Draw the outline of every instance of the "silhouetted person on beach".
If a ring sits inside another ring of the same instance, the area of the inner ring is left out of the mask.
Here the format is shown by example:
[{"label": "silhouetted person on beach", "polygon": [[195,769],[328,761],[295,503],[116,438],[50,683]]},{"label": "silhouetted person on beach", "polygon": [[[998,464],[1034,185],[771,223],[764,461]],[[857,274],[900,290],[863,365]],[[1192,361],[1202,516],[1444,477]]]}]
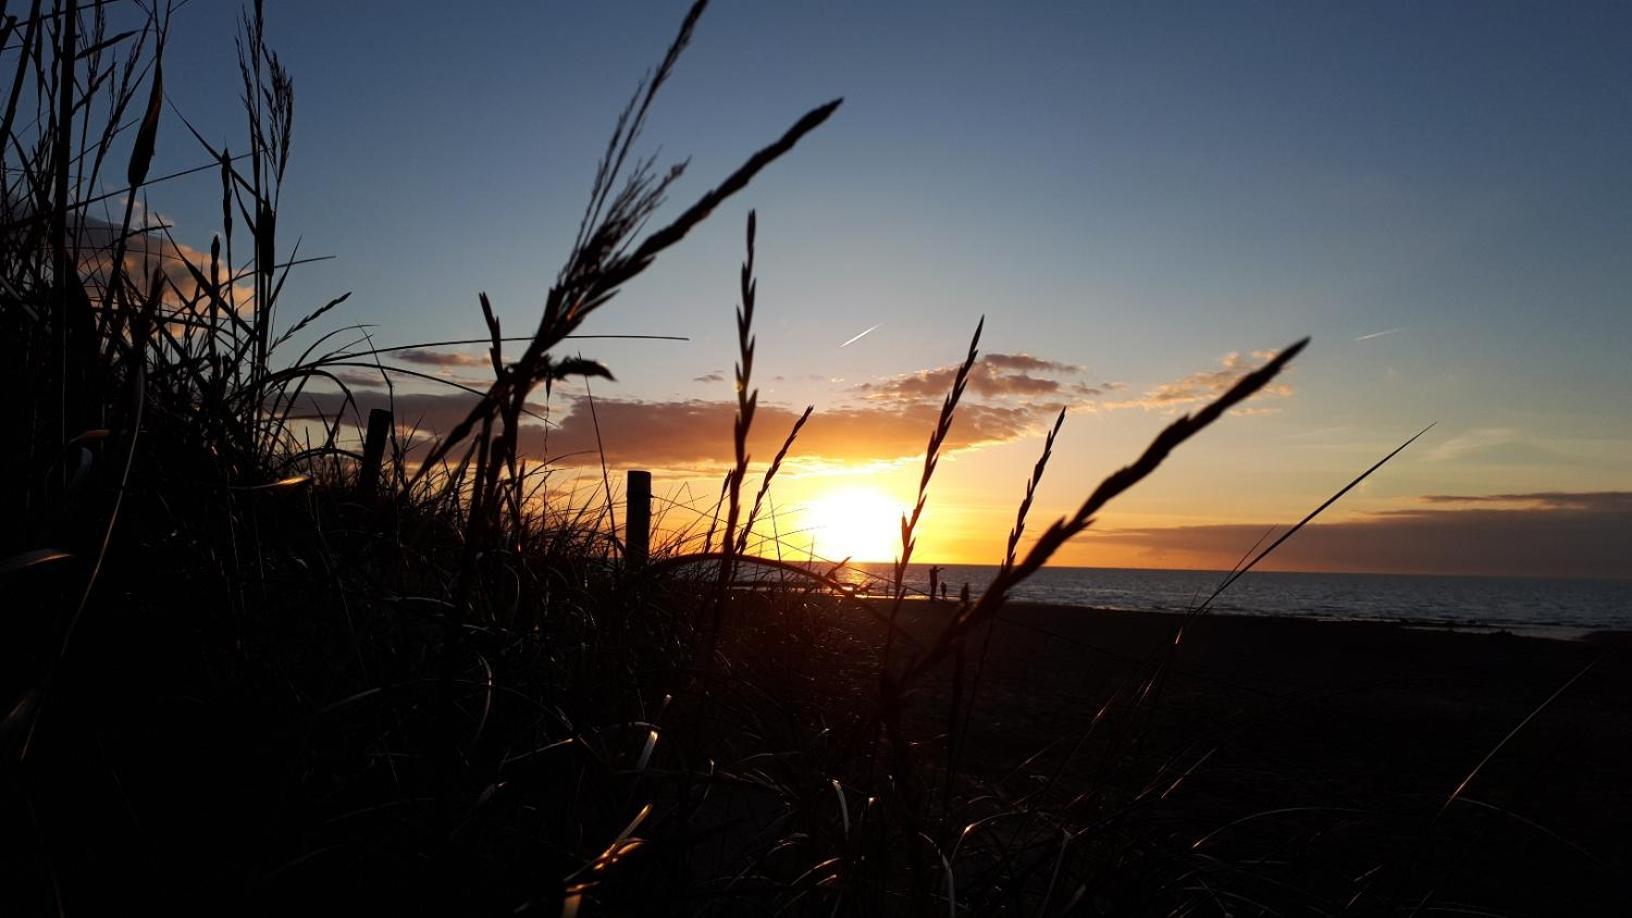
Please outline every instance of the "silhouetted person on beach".
[{"label": "silhouetted person on beach", "polygon": [[969,583],[965,582],[962,586],[960,593],[960,602],[962,606],[967,607],[970,602],[971,596]]},{"label": "silhouetted person on beach", "polygon": [[948,586],[946,582],[942,581],[939,588],[941,601],[946,601],[948,597]]},{"label": "silhouetted person on beach", "polygon": [[928,597],[932,603],[936,599],[938,579],[942,568],[938,566],[932,566],[929,570],[929,586]]}]

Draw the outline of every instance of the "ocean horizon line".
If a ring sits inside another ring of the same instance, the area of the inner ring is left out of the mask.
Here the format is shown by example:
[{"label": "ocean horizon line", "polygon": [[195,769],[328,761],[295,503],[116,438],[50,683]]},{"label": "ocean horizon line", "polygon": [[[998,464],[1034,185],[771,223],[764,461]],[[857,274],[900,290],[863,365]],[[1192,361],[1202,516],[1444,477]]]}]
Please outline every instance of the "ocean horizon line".
[{"label": "ocean horizon line", "polygon": [[[1369,570],[1291,569],[1270,568],[1253,568],[1250,573],[1325,576],[1356,576],[1434,578],[1459,578],[1489,580],[1514,580],[1537,581],[1557,580],[1612,583],[1632,583],[1632,577],[1582,576],[1563,574],[1503,574],[1455,571],[1439,572],[1406,572]],[[1188,574],[1209,574],[1230,575],[1231,569],[1152,566],[1120,566],[1049,564],[1043,569],[1065,571],[1131,571]],[[909,569],[927,568],[931,566],[969,568],[997,568],[998,564],[981,562],[959,562],[939,560],[915,560],[909,564]],[[873,565],[895,565],[895,560],[876,561],[852,559],[846,563],[850,567]]]}]

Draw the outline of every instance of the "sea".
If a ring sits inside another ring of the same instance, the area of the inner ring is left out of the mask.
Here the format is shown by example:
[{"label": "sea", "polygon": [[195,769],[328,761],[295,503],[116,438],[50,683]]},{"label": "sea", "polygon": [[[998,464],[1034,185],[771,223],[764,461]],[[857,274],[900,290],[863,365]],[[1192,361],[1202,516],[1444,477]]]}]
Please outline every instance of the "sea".
[{"label": "sea", "polygon": [[[1597,631],[1632,631],[1632,580],[1608,580],[1340,573],[1251,572],[1240,578],[1210,605],[1215,614],[1279,616],[1336,620],[1385,621],[1425,627],[1478,631],[1504,631],[1566,640]],[[1042,569],[1012,592],[1013,599],[1093,608],[1185,613],[1208,598],[1228,574],[1212,571],[1060,567]],[[998,569],[983,565],[944,565],[940,577],[954,600],[966,582],[976,598]],[[885,592],[894,569],[890,563],[862,564],[843,574],[854,584],[868,583],[872,593]],[[905,583],[914,595],[929,589],[929,565],[910,564]]]}]

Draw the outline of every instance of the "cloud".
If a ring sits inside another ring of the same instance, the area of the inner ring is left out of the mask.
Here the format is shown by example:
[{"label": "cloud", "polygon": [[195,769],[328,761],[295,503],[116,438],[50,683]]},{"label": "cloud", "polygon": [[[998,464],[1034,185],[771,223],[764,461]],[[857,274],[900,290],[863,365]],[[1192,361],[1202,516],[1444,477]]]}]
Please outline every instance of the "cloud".
[{"label": "cloud", "polygon": [[[1632,542],[1632,492],[1542,492],[1525,494],[1433,495],[1423,498],[1424,506],[1371,513],[1354,520],[1313,524],[1297,534],[1264,563],[1268,569],[1507,576],[1632,578],[1632,556],[1624,548]],[[1103,531],[1089,541],[1134,548],[1154,564],[1228,569],[1265,531],[1260,523]]]},{"label": "cloud", "polygon": [[[1235,351],[1221,358],[1219,368],[1195,373],[1148,389],[1141,397],[1104,403],[1102,407],[1109,409],[1127,408],[1160,409],[1177,409],[1214,400],[1221,395],[1243,376],[1261,367],[1276,355],[1274,351],[1260,350],[1247,356]],[[1287,382],[1273,382],[1261,389],[1253,398],[1274,397],[1289,397],[1294,394],[1294,388]]]},{"label": "cloud", "polygon": [[1358,336],[1353,339],[1356,342],[1360,342],[1379,338],[1396,334],[1407,329],[1404,327],[1396,327],[1380,331]]},{"label": "cloud", "polygon": [[333,372],[335,377],[349,388],[382,389],[386,388],[386,383],[379,372],[357,369],[338,369]]},{"label": "cloud", "polygon": [[491,367],[491,357],[485,353],[478,354],[465,352],[455,352],[416,348],[401,351],[396,354],[394,359],[409,363],[439,367]]},{"label": "cloud", "polygon": [[[1025,354],[994,354],[983,355],[969,373],[968,392],[976,396],[993,399],[1049,397],[1067,395],[1100,394],[1101,390],[1068,380],[1053,378],[1074,376],[1084,372],[1080,366],[1033,357]],[[950,389],[958,368],[954,365],[889,377],[883,380],[861,384],[853,388],[866,400],[901,404],[930,403],[939,404]]]},{"label": "cloud", "polygon": [[1594,510],[1632,514],[1632,492],[1599,491],[1595,492],[1540,492],[1485,495],[1427,495],[1420,499],[1431,504],[1480,504],[1531,505],[1553,510]]},{"label": "cloud", "polygon": [[1004,354],[992,353],[985,356],[983,362],[993,367],[1003,370],[1055,372],[1065,374],[1073,374],[1082,372],[1084,368],[1078,365],[1039,358],[1026,354]]},{"label": "cloud", "polygon": [[[143,223],[133,219],[133,228],[126,240],[123,261],[124,271],[144,291],[155,270],[162,272],[168,285],[163,292],[163,304],[174,307],[202,296],[190,265],[203,277],[210,278],[210,254],[176,241],[167,233],[157,229],[142,231]],[[87,215],[75,229],[75,254],[86,289],[93,298],[101,296],[111,272],[115,244],[121,227]],[[224,250],[219,270],[224,294],[228,287],[240,313],[248,314],[254,307],[254,285],[246,280],[230,284]]]},{"label": "cloud", "polygon": [[[726,467],[733,459],[732,433],[736,402],[706,400],[660,401],[596,398],[592,416],[586,396],[564,396],[548,414],[553,424],[547,436],[537,418],[527,420],[520,443],[523,453],[535,458],[547,457],[564,465],[596,464],[602,449],[612,465],[665,469],[710,470]],[[925,404],[867,404],[818,410],[801,433],[789,457],[795,461],[886,462],[922,455],[927,434],[938,415],[939,405]],[[945,449],[956,450],[1013,440],[1031,431],[1040,414],[1026,406],[997,406],[968,403],[960,406]],[[446,432],[464,418],[477,398],[467,393],[398,393],[394,405],[399,424],[431,433]],[[748,444],[751,456],[767,462],[779,447],[799,413],[785,406],[760,404]],[[344,407],[339,393],[307,393],[296,411],[303,415],[332,417]],[[359,408],[351,418],[365,417],[369,408],[386,406],[383,393],[355,392]],[[528,406],[537,416],[547,415],[543,405]]]},{"label": "cloud", "polygon": [[1479,428],[1466,431],[1441,443],[1426,455],[1430,461],[1500,466],[1545,465],[1575,461],[1570,456],[1528,438],[1518,430],[1507,428]]},{"label": "cloud", "polygon": [[[418,429],[429,434],[445,432],[464,420],[479,398],[475,394],[461,391],[435,392],[397,392],[389,400],[385,392],[354,392],[355,405],[347,404],[342,393],[306,390],[294,407],[294,417],[331,419],[342,414],[351,421],[359,424],[372,408],[393,408],[398,427]],[[529,402],[528,409],[541,417],[547,415],[545,406]],[[529,423],[540,423],[534,418]]]},{"label": "cloud", "polygon": [[[701,399],[660,401],[603,397],[595,401],[593,417],[585,396],[559,392],[548,438],[535,418],[520,440],[524,453],[569,465],[597,462],[602,451],[613,465],[692,470],[718,469],[731,462],[735,401]],[[790,454],[795,462],[889,462],[919,456],[958,368],[947,366],[851,386],[860,403],[818,409]],[[967,395],[960,405],[945,449],[952,451],[1008,442],[1032,432],[1063,404],[1081,404],[1125,388],[1121,383],[1084,381],[1085,367],[1026,354],[985,354],[971,371]],[[1271,355],[1262,351],[1247,359],[1236,353],[1223,358],[1221,368],[1156,388],[1157,405],[1173,406],[1216,394]],[[403,423],[442,433],[464,418],[475,398],[465,393],[400,394],[397,414]],[[798,413],[791,407],[761,404],[748,450],[763,461],[774,454]],[[418,362],[457,366],[481,362],[477,357],[430,351]],[[724,382],[723,370],[693,378],[700,383]],[[332,398],[325,408],[330,415],[339,407]],[[1261,413],[1270,409],[1246,408],[1245,413]],[[1284,396],[1290,387],[1273,387]]]},{"label": "cloud", "polygon": [[[595,412],[609,463],[669,468],[718,468],[731,462],[735,402],[697,400],[666,402],[596,399]],[[927,434],[938,414],[938,405],[865,405],[816,410],[790,453],[795,458],[848,462],[887,461],[921,455]],[[953,450],[1014,439],[1029,430],[1037,416],[1031,409],[970,404],[961,405],[946,445]],[[570,413],[555,416],[561,425],[550,433],[550,454],[597,450],[594,423],[584,399],[573,399]],[[748,445],[750,454],[764,462],[775,454],[799,413],[786,407],[763,404],[758,409]]]}]

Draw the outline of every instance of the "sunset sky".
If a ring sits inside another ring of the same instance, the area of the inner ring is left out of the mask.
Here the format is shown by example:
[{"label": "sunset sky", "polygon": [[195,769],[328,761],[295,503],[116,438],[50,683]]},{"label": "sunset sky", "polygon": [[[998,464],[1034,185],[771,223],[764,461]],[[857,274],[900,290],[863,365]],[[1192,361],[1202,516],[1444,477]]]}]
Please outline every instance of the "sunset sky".
[{"label": "sunset sky", "polygon": [[[1308,334],[1314,342],[1279,384],[1187,446],[1059,558],[1065,565],[1227,567],[1271,525],[1291,523],[1428,422],[1439,426],[1288,546],[1278,565],[1298,569],[1632,577],[1632,302],[1632,6],[1623,3],[1109,4],[876,3],[772,4],[718,0],[658,103],[642,144],[662,162],[691,159],[666,212],[687,204],[811,107],[843,95],[839,113],[593,318],[586,333],[685,335],[689,342],[582,341],[619,379],[594,386],[604,448],[613,469],[654,468],[660,493],[710,507],[730,452],[736,285],[747,209],[759,212],[758,419],[752,454],[767,461],[806,403],[817,409],[773,495],[790,551],[888,558],[897,507],[911,501],[930,423],[979,317],[986,316],[983,354],[926,511],[919,560],[995,563],[1047,424],[1062,404],[1070,409],[1033,514],[1033,529],[1074,505],[1178,414],[1196,408],[1272,351]],[[279,2],[268,2],[269,35],[296,80],[294,151],[279,220],[281,246],[337,258],[301,269],[285,291],[283,323],[349,289],[338,321],[370,324],[379,346],[483,335],[476,292],[487,291],[510,334],[529,332],[569,247],[615,113],[673,35],[686,3],[516,3],[478,15],[449,3]],[[231,3],[210,1],[177,12],[165,78],[172,102],[213,142],[242,143]],[[221,206],[212,175],[155,188],[150,204],[189,245],[206,248]],[[581,385],[556,392],[549,448],[568,467],[597,461]],[[400,391],[399,417],[445,428],[467,397],[413,384]],[[407,366],[478,380],[486,356],[477,348],[432,352]],[[204,161],[175,118],[161,137],[155,174]],[[599,482],[599,466],[560,472],[562,484]]]}]

